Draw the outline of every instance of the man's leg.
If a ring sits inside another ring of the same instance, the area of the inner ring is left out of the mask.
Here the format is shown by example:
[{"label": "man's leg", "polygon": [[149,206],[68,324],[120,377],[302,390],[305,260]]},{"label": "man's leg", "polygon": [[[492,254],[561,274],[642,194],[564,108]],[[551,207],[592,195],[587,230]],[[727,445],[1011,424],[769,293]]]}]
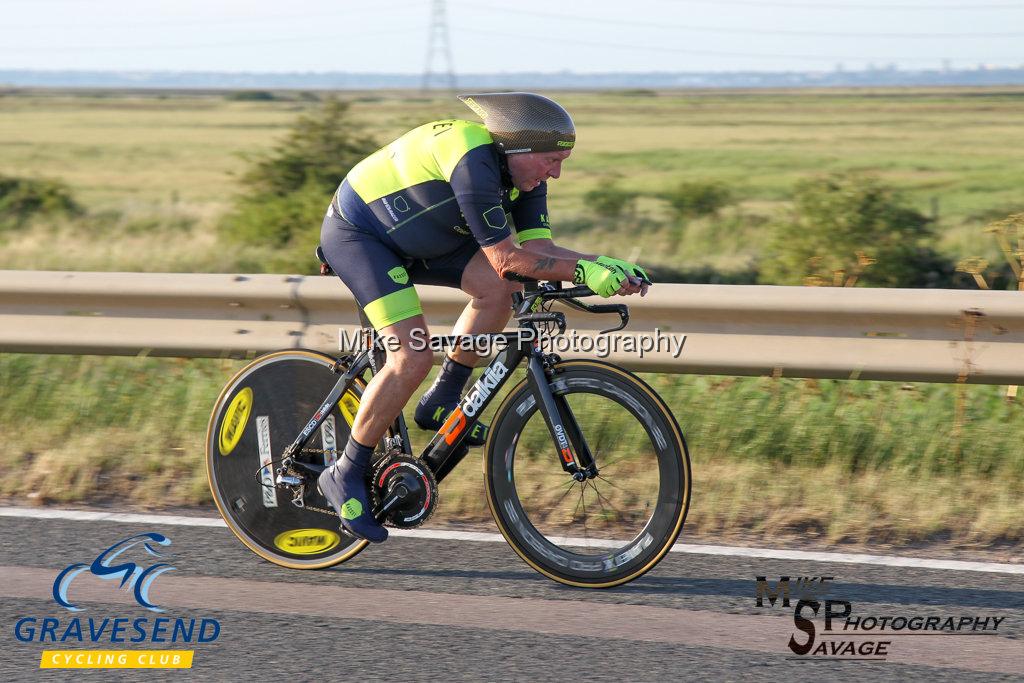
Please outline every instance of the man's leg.
[{"label": "man's leg", "polygon": [[[521,290],[521,285],[501,279],[491,266],[481,251],[476,251],[463,270],[460,285],[472,298],[453,328],[453,334],[482,334],[501,331],[511,318],[511,293]],[[456,348],[449,351],[434,383],[423,396],[417,406],[415,420],[420,427],[427,429],[438,429],[447,415],[456,405],[473,369],[480,358],[475,352]],[[471,444],[482,444],[486,434],[480,424],[467,438]]]},{"label": "man's leg", "polygon": [[357,441],[366,444],[377,444],[430,371],[433,363],[433,352],[428,348],[415,350],[413,330],[421,330],[417,337],[421,345],[429,336],[424,315],[417,315],[384,328],[379,332],[383,336],[398,339],[397,349],[387,349],[387,360],[383,367],[371,380],[365,389],[360,402],[360,408],[350,431]]},{"label": "man's leg", "polygon": [[[346,530],[369,541],[380,542],[387,538],[387,530],[374,519],[369,501],[366,473],[375,446],[430,370],[433,353],[425,348],[417,351],[412,342],[425,340],[426,327],[419,299],[402,259],[371,231],[358,228],[341,217],[331,208],[325,217],[321,233],[321,247],[324,257],[362,306],[367,318],[382,335],[398,340],[398,345],[386,346],[387,360],[381,371],[373,377],[365,390],[346,445],[336,464],[323,472],[318,481],[320,490],[338,513]],[[417,328],[424,331],[424,337],[412,334]]]},{"label": "man's leg", "polygon": [[371,380],[364,391],[345,449],[336,465],[324,471],[318,482],[321,490],[341,516],[343,526],[352,533],[373,542],[382,542],[388,537],[387,530],[374,519],[365,477],[374,448],[426,376],[432,365],[433,355],[429,349],[415,350],[413,330],[422,329],[421,343],[426,337],[426,324],[423,315],[417,315],[382,328],[381,334],[398,340],[397,349],[387,343],[387,359],[382,369]]}]

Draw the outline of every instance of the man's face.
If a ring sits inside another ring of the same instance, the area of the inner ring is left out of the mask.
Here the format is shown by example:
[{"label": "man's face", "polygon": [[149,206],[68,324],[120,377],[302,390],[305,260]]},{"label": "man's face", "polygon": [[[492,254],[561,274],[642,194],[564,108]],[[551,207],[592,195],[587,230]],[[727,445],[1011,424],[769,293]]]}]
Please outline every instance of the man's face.
[{"label": "man's face", "polygon": [[562,162],[570,156],[572,150],[562,151],[513,154],[507,156],[507,163],[514,187],[523,192],[528,192],[549,178],[556,178],[560,177]]}]

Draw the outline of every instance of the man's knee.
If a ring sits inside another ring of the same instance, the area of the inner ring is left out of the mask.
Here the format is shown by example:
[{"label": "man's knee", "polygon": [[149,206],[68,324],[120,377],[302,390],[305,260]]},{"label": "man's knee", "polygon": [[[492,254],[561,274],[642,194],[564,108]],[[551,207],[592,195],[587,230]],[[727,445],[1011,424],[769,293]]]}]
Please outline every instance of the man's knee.
[{"label": "man's knee", "polygon": [[511,296],[514,292],[522,290],[522,285],[499,278],[495,275],[494,279],[482,284],[478,283],[473,287],[464,289],[475,301],[477,305],[497,308],[511,306]]},{"label": "man's knee", "polygon": [[405,378],[421,382],[428,374],[433,364],[433,353],[428,349],[415,350],[404,344],[401,349],[389,353],[387,364],[391,366]]}]

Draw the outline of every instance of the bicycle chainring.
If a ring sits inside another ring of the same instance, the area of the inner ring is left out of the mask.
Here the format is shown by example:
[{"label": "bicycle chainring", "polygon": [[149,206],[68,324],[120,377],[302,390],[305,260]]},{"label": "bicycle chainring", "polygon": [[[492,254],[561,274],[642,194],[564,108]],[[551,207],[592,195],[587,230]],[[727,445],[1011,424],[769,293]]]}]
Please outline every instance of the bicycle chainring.
[{"label": "bicycle chainring", "polygon": [[389,509],[382,521],[385,525],[400,528],[411,528],[419,526],[429,519],[437,505],[438,495],[436,478],[431,470],[421,459],[405,454],[386,455],[376,466],[371,485],[371,492],[373,508],[378,511],[386,500],[404,487],[406,495]]}]

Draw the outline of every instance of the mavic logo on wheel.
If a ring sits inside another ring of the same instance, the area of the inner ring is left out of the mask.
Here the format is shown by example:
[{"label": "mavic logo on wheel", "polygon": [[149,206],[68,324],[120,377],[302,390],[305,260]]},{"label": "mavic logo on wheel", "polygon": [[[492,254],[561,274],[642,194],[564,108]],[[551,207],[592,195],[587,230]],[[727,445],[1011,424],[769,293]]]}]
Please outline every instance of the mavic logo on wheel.
[{"label": "mavic logo on wheel", "polygon": [[159,533],[144,533],[122,540],[105,550],[89,564],[80,563],[72,564],[59,573],[53,585],[52,594],[57,604],[71,611],[80,611],[84,609],[71,602],[68,596],[68,590],[73,579],[85,570],[104,580],[120,579],[119,587],[126,587],[131,590],[138,604],[152,611],[159,612],[164,611],[149,601],[148,593],[156,577],[175,568],[166,563],[160,562],[145,567],[134,562],[124,562],[113,564],[121,555],[137,545],[141,544],[147,553],[158,558],[162,556],[155,546],[170,546],[171,540]]},{"label": "mavic logo on wheel", "polygon": [[250,415],[253,404],[253,390],[249,387],[244,387],[235,397],[229,405],[221,426],[218,445],[221,455],[229,455],[240,441]]}]

